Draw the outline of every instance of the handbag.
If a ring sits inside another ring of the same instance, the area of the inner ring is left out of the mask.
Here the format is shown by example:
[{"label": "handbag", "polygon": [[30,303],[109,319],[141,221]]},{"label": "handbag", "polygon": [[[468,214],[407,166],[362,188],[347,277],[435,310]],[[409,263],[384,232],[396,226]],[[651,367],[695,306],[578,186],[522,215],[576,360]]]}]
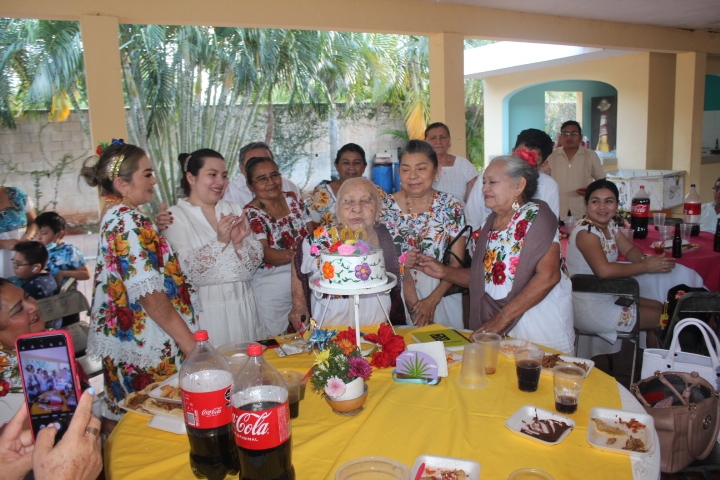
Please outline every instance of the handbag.
[{"label": "handbag", "polygon": [[[447,246],[442,259],[442,263],[445,265],[449,265],[451,256],[455,258],[460,264],[462,268],[470,268],[472,260],[466,248],[464,251],[464,258],[458,257],[452,250],[452,248],[457,241],[462,237],[466,231],[472,232],[472,228],[471,225],[465,225],[454,239]],[[443,296],[444,297],[460,293],[469,292],[469,288],[453,284]]]},{"label": "handbag", "polygon": [[[641,378],[647,378],[653,376],[656,371],[669,371],[689,373],[695,371],[717,389],[720,381],[720,361],[718,357],[718,347],[720,343],[717,337],[711,328],[701,320],[690,318],[678,322],[674,330],[671,344],[669,350],[659,349],[644,349],[643,356]],[[681,331],[686,327],[692,325],[697,327],[704,338],[709,356],[701,355],[682,351],[679,339]]]},{"label": "handbag", "polygon": [[647,413],[652,416],[659,440],[661,467],[662,472],[673,473],[683,469],[694,461],[706,458],[714,448],[720,428],[720,401],[718,391],[706,380],[699,376],[697,372],[690,373],[678,372],[662,372],[657,371],[653,376],[644,379],[632,385],[631,391],[644,407]]}]

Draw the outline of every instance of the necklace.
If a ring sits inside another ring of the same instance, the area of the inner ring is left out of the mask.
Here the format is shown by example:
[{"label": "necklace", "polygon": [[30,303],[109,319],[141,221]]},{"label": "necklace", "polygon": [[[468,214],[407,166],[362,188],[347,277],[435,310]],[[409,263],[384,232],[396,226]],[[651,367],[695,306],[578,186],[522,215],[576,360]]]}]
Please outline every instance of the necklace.
[{"label": "necklace", "polygon": [[[405,202],[406,203],[407,213],[413,213],[412,208],[412,203],[410,198],[407,192],[404,192],[404,196]],[[431,206],[435,196],[435,189],[431,190],[430,200],[430,204]]]}]

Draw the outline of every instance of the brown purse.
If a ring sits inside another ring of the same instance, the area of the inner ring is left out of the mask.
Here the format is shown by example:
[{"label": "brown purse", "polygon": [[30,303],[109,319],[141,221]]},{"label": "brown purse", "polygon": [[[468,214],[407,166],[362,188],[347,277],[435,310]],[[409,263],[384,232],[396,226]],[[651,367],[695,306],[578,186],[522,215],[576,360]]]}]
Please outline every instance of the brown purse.
[{"label": "brown purse", "polygon": [[652,416],[659,439],[661,455],[661,471],[667,473],[674,473],[684,468],[696,460],[701,460],[707,457],[715,446],[720,428],[720,395],[708,381],[699,376],[697,372],[688,373],[680,372],[664,372],[656,371],[654,376],[642,380],[632,385],[631,391],[642,404],[648,414]]}]

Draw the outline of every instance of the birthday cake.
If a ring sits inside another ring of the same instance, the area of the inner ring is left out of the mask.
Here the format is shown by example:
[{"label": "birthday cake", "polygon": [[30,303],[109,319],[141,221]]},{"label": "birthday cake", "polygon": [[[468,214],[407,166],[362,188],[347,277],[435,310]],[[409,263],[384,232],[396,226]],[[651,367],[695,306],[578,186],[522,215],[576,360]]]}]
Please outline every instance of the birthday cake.
[{"label": "birthday cake", "polygon": [[343,238],[332,244],[329,249],[320,253],[320,259],[321,275],[320,284],[326,287],[352,290],[380,286],[386,284],[388,280],[386,274],[384,257],[381,249],[375,248],[365,240],[359,239],[357,234],[350,238]]}]

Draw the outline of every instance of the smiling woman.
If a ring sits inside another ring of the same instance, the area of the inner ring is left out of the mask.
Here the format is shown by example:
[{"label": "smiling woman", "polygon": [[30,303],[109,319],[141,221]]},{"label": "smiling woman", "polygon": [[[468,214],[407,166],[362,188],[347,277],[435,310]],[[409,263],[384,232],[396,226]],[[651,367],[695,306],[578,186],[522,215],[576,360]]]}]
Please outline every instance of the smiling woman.
[{"label": "smiling woman", "polygon": [[179,158],[184,175],[181,184],[188,198],[179,200],[176,206],[169,209],[175,219],[164,232],[170,242],[177,252],[181,263],[192,284],[197,287],[203,308],[202,313],[198,315],[199,328],[209,331],[209,341],[216,347],[228,342],[249,341],[263,338],[264,330],[259,320],[255,296],[250,282],[255,271],[262,261],[263,249],[250,230],[248,222],[241,206],[221,199],[228,185],[227,171],[224,159],[218,152],[210,149],[201,149],[189,155],[183,155]]}]

